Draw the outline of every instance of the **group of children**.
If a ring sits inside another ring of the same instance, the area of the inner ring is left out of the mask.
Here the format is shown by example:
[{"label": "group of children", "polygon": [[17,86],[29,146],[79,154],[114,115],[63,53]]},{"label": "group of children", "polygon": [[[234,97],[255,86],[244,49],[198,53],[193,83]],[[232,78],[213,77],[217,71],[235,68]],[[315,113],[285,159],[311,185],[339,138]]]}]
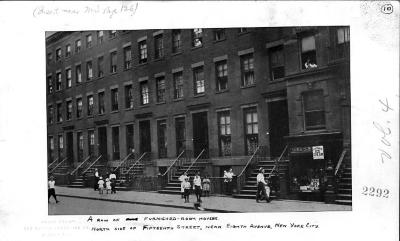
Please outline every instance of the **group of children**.
[{"label": "group of children", "polygon": [[96,168],[95,171],[95,175],[94,173],[95,179],[95,189],[96,191],[96,186],[99,191],[99,194],[103,194],[105,189],[107,195],[110,191],[111,194],[116,194],[116,176],[113,171],[108,178],[106,178],[104,182],[103,177],[99,176],[98,170]]},{"label": "group of children", "polygon": [[210,184],[211,182],[207,175],[205,178],[201,179],[199,171],[193,178],[193,186],[190,182],[186,172],[183,174],[179,177],[179,181],[181,182],[181,197],[185,199],[185,203],[189,203],[189,197],[192,189],[193,189],[196,196],[197,200],[198,203],[202,202],[201,197],[203,192],[205,196],[209,196],[210,192]]}]

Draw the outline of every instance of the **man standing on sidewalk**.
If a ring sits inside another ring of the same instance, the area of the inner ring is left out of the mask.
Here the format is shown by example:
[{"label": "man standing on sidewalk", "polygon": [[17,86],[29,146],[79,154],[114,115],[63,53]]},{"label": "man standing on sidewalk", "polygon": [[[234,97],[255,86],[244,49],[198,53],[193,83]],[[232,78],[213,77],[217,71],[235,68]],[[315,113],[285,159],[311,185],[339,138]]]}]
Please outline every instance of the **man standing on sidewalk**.
[{"label": "man standing on sidewalk", "polygon": [[49,181],[48,182],[48,202],[50,202],[50,198],[52,195],[55,200],[57,204],[59,201],[57,199],[55,191],[55,183],[54,178],[55,177],[51,176]]},{"label": "man standing on sidewalk", "polygon": [[266,192],[266,184],[264,174],[265,170],[262,168],[260,168],[257,177],[257,189],[256,200],[258,203],[262,196],[264,196],[265,197],[267,202],[269,203],[270,202],[269,197]]}]

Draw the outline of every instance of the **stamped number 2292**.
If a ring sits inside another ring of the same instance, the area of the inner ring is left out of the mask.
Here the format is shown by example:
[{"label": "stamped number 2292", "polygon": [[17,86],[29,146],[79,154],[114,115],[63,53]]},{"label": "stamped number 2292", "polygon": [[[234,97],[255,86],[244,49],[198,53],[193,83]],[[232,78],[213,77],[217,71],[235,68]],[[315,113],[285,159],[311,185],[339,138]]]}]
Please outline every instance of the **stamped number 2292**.
[{"label": "stamped number 2292", "polygon": [[366,196],[372,196],[385,198],[389,198],[389,191],[388,189],[384,189],[372,187],[363,186],[363,190],[362,194]]}]

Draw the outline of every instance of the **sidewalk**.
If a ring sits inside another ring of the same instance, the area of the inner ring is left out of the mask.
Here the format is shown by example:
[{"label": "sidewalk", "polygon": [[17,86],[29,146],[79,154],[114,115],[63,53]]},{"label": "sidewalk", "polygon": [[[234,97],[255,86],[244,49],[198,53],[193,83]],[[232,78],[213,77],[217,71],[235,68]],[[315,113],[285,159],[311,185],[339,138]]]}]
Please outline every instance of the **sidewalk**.
[{"label": "sidewalk", "polygon": [[[320,202],[316,202],[292,200],[273,200],[269,203],[263,202],[258,203],[254,200],[250,199],[239,199],[230,197],[216,196],[202,197],[202,206],[206,211],[217,212],[267,212],[316,211],[350,211],[352,206],[332,204],[327,204]],[[184,201],[180,195],[162,194],[155,192],[123,191],[120,191],[115,194],[105,194],[101,195],[96,191],[90,188],[73,188],[56,186],[56,191],[58,196],[62,196],[98,200],[146,205],[178,208],[193,209],[193,203],[196,199],[195,195],[190,195],[190,203],[184,203]]]}]

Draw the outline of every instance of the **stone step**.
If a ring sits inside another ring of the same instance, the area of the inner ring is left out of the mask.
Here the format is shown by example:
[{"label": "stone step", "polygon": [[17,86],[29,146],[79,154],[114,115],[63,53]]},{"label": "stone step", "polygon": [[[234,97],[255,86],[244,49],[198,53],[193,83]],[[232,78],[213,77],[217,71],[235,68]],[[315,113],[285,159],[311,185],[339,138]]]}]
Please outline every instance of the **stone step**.
[{"label": "stone step", "polygon": [[352,200],[337,199],[336,201],[335,199],[336,204],[348,205],[352,205]]}]

